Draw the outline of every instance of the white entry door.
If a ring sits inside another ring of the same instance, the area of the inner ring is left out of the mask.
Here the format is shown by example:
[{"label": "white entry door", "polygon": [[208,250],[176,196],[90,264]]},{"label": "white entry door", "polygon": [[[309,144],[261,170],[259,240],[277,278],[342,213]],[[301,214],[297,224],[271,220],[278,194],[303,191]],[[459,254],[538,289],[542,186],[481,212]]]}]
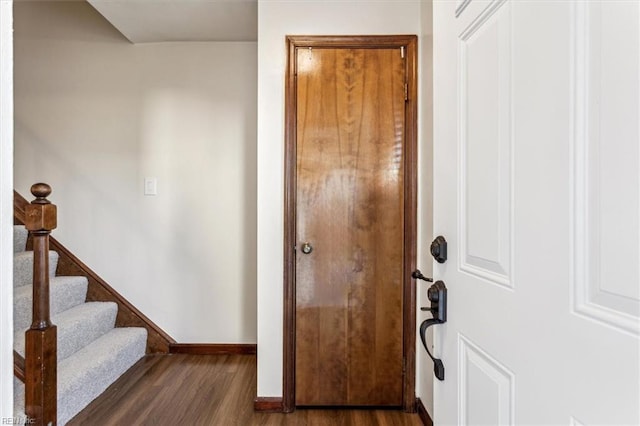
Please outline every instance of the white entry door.
[{"label": "white entry door", "polygon": [[434,207],[434,233],[448,239],[449,259],[443,264],[434,264],[434,275],[448,286],[448,322],[435,327],[435,354],[444,361],[445,381],[435,380],[434,415],[435,425],[640,425],[640,278],[639,271],[640,133],[640,7],[638,1],[435,0],[434,5]]}]

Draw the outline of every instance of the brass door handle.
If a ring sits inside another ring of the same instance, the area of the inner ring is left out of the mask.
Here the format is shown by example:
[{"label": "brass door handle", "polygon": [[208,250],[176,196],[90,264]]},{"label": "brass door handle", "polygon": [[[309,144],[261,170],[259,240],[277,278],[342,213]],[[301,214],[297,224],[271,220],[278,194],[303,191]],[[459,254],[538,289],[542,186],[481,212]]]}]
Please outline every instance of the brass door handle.
[{"label": "brass door handle", "polygon": [[313,250],[313,248],[310,243],[306,242],[304,242],[301,247],[301,249],[302,253],[306,254],[310,254]]}]

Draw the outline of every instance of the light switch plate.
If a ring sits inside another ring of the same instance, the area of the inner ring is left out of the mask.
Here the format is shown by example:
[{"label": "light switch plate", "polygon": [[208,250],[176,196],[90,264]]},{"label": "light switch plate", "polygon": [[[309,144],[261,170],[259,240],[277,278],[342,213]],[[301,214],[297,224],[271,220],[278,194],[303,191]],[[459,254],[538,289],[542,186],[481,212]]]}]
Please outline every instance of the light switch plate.
[{"label": "light switch plate", "polygon": [[157,195],[157,179],[154,177],[145,177],[144,180],[144,195]]}]

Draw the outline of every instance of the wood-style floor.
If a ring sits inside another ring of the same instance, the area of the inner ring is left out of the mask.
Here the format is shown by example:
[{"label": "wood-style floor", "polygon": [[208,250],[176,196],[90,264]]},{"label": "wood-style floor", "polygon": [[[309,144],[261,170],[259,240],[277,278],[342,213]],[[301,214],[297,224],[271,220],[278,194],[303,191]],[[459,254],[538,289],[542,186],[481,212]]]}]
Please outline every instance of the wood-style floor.
[{"label": "wood-style floor", "polygon": [[148,356],[141,360],[102,395],[69,422],[68,426],[87,425],[95,426],[110,425],[152,425],[156,426],[191,425],[197,426],[258,425],[299,425],[330,426],[337,425],[390,426],[423,425],[417,414],[410,414],[394,410],[345,410],[323,409],[299,409],[290,414],[272,413],[255,413],[253,408],[256,386],[256,355],[193,355],[175,354]]}]

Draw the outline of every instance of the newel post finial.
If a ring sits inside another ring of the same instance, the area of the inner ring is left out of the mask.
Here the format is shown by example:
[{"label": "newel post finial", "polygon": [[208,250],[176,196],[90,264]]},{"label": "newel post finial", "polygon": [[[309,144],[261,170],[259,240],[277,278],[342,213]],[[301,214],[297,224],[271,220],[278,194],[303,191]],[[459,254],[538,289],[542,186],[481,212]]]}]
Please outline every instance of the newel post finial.
[{"label": "newel post finial", "polygon": [[36,197],[25,209],[25,225],[28,230],[34,233],[39,233],[44,232],[48,233],[57,227],[57,207],[46,198],[52,193],[51,186],[45,183],[37,183],[31,186],[31,194]]},{"label": "newel post finial", "polygon": [[51,186],[45,183],[36,183],[31,186],[30,190],[31,194],[37,198],[30,203],[35,204],[49,204],[52,203],[48,200],[46,198],[51,194],[52,190]]}]

